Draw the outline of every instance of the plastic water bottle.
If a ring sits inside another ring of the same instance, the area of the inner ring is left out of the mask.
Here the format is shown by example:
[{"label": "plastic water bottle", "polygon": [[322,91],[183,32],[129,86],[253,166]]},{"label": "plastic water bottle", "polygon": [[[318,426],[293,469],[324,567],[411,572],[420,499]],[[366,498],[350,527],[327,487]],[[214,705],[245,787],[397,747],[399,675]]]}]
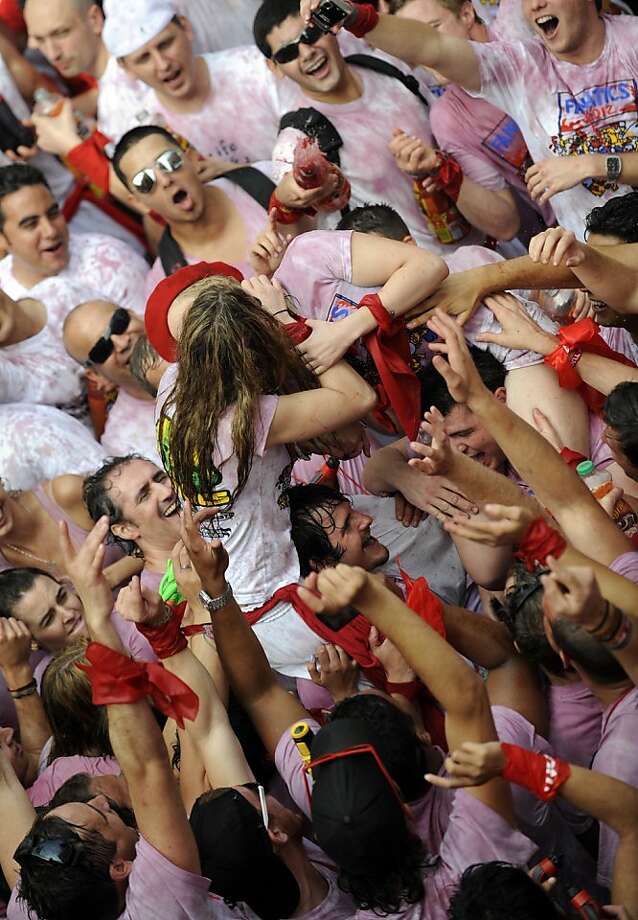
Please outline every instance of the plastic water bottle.
[{"label": "plastic water bottle", "polygon": [[[600,499],[609,493],[615,487],[610,473],[604,470],[598,470],[590,459],[577,464],[576,471],[583,480],[595,498]],[[638,517],[632,508],[623,498],[619,498],[613,510],[613,518],[618,527],[630,538],[638,533]]]},{"label": "plastic water bottle", "polygon": [[575,291],[568,289],[549,289],[544,291],[544,312],[553,320],[558,322],[568,318],[575,299]]},{"label": "plastic water bottle", "polygon": [[[66,98],[61,95],[50,91],[42,87],[38,87],[34,93],[34,114],[43,115],[50,117],[57,117],[61,111]],[[82,140],[86,140],[92,133],[91,128],[82,115],[74,109],[74,114],[76,122],[78,133]]]}]

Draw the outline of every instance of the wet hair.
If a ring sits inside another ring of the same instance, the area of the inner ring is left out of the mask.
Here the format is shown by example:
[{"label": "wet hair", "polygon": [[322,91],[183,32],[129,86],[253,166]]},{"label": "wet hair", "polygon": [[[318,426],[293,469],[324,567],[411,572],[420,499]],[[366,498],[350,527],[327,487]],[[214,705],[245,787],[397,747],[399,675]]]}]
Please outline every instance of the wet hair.
[{"label": "wet hair", "polygon": [[129,368],[131,373],[143,389],[153,397],[157,397],[157,389],[147,380],[147,375],[150,370],[156,367],[162,362],[162,358],[154,348],[144,333],[138,339],[131,353],[129,364]]},{"label": "wet hair", "polygon": [[423,842],[417,835],[409,831],[406,824],[405,831],[400,833],[394,832],[387,841],[388,849],[387,861],[383,872],[379,872],[377,867],[371,867],[367,875],[354,874],[338,867],[337,883],[340,889],[351,896],[359,910],[372,912],[381,916],[398,914],[404,911],[407,904],[416,904],[423,899],[425,893],[422,876],[423,870],[428,858]]},{"label": "wet hair", "polygon": [[[457,405],[450,394],[444,379],[431,364],[417,372],[421,386],[421,403],[424,410],[434,406],[440,411],[443,416],[447,416]],[[494,393],[505,385],[506,371],[503,365],[488,351],[483,350],[471,345],[469,349],[474,363],[483,382],[490,392]]]},{"label": "wet hair", "polygon": [[339,491],[327,486],[309,483],[311,484],[294,486],[287,490],[286,495],[289,505],[291,521],[291,537],[298,554],[301,574],[303,578],[318,568],[337,566],[345,550],[338,546],[333,546],[329,539],[327,530],[335,531],[334,512],[338,505],[349,500]]},{"label": "wet hair", "polygon": [[88,640],[81,640],[69,646],[56,655],[47,666],[42,681],[41,693],[43,706],[51,728],[53,739],[48,760],[49,765],[58,757],[79,755],[84,756],[113,756],[109,735],[106,707],[95,705],[92,701],[91,685],[87,674],[77,666],[86,663],[85,654]]},{"label": "wet hair", "polygon": [[271,59],[272,51],[268,41],[269,34],[289,17],[299,15],[300,9],[300,0],[264,0],[255,15],[253,23],[253,34],[256,46],[266,58]]},{"label": "wet hair", "polygon": [[584,629],[565,618],[553,620],[551,627],[552,635],[558,647],[594,681],[599,684],[611,684],[629,680],[628,676],[623,667],[609,650]]},{"label": "wet hair", "polygon": [[[95,777],[85,773],[77,773],[67,779],[57,791],[47,807],[48,812],[64,804],[77,803],[86,803],[92,801],[98,793],[90,786]],[[133,828],[137,827],[134,813],[131,809],[106,796],[110,807],[122,820],[127,826]]]},{"label": "wet hair", "polygon": [[142,125],[131,129],[122,136],[116,145],[111,162],[114,170],[117,176],[127,189],[129,188],[128,180],[121,166],[121,161],[128,151],[142,141],[149,137],[158,135],[162,137],[174,147],[178,148],[179,145],[175,137],[165,128],[159,125]]},{"label": "wet hair", "polygon": [[424,748],[416,734],[413,720],[389,700],[379,694],[365,693],[348,697],[337,704],[333,709],[330,717],[331,721],[342,719],[361,719],[373,728],[376,740],[377,751],[383,763],[398,786],[405,801],[410,802],[421,798],[430,786],[424,779],[427,768]]},{"label": "wet hair", "polygon": [[543,589],[540,578],[549,570],[538,568],[531,574],[522,562],[516,561],[507,575],[515,578],[511,588],[507,591],[503,603],[493,605],[493,609],[500,622],[504,623],[523,658],[535,665],[556,676],[562,676],[565,670],[561,658],[550,645],[544,630]]},{"label": "wet hair", "polygon": [[610,392],[605,401],[602,412],[605,422],[613,429],[617,436],[623,452],[632,465],[638,466],[638,383],[628,381],[619,384]]},{"label": "wet hair", "polygon": [[317,388],[320,380],[308,368],[277,320],[265,311],[258,300],[243,290],[233,278],[214,276],[206,280],[184,318],[178,346],[179,362],[175,383],[161,411],[159,423],[159,437],[164,466],[180,495],[198,504],[211,500],[223,474],[214,461],[219,426],[225,414],[233,407],[231,432],[232,452],[237,464],[237,485],[231,497],[231,504],[245,487],[252,467],[260,399],[265,395],[283,395]]},{"label": "wet hair", "polygon": [[25,567],[23,568],[10,568],[0,573],[0,617],[6,618],[13,617],[15,608],[22,599],[33,587],[38,577],[46,577],[58,583],[56,579],[46,571],[33,567]]},{"label": "wet hair", "polygon": [[47,180],[40,170],[29,164],[16,163],[0,167],[0,231],[4,228],[5,217],[1,205],[4,198],[28,186],[37,186],[41,185],[50,190]]},{"label": "wet hair", "polygon": [[89,831],[57,816],[37,816],[27,838],[32,845],[48,839],[62,839],[77,847],[77,855],[73,865],[67,866],[26,858],[21,863],[19,900],[41,920],[85,920],[88,916],[93,920],[116,920],[121,911],[119,894],[115,883],[110,876],[110,865],[116,853],[116,843],[106,840],[98,831]]},{"label": "wet hair", "polygon": [[[110,525],[121,523],[125,521],[122,510],[115,502],[110,493],[114,484],[111,480],[115,479],[123,467],[134,460],[147,460],[139,454],[132,453],[121,457],[110,458],[94,473],[86,478],[83,485],[83,501],[92,520],[96,523],[104,514],[109,517]],[[110,528],[107,537],[107,542],[117,545],[128,555],[142,557],[142,552],[134,541],[125,539],[115,535]]]},{"label": "wet hair", "polygon": [[400,242],[410,235],[410,231],[405,222],[394,208],[386,204],[368,204],[355,208],[342,217],[336,229],[341,230],[352,230],[363,233],[377,234],[389,239],[395,240]]},{"label": "wet hair", "polygon": [[449,915],[450,920],[555,920],[559,915],[550,897],[523,869],[504,862],[493,861],[469,866],[462,874],[456,891],[450,900]]},{"label": "wet hair", "polygon": [[604,205],[592,209],[586,217],[585,232],[585,237],[593,233],[603,236],[616,236],[625,243],[638,243],[638,192],[631,192],[627,194],[609,199]]}]

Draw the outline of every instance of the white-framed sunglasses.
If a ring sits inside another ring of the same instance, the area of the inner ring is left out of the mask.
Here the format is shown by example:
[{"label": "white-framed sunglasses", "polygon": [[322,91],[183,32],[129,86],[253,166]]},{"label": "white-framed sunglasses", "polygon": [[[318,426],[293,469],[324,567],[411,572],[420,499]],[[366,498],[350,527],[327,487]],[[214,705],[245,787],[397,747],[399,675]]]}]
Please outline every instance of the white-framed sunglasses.
[{"label": "white-framed sunglasses", "polygon": [[137,191],[143,194],[149,194],[154,188],[157,181],[156,170],[158,169],[166,173],[172,173],[180,169],[184,163],[184,158],[182,153],[174,148],[170,148],[162,152],[154,161],[154,165],[143,169],[134,175],[131,180],[132,187]]}]

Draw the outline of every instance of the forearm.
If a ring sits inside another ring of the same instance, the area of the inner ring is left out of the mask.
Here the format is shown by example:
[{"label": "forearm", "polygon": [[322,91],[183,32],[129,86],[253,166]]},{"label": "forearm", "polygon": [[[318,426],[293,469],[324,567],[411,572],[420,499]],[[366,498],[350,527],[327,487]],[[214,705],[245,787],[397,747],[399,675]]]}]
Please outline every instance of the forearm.
[{"label": "forearm", "polygon": [[440,635],[415,614],[397,597],[372,576],[368,576],[366,586],[355,602],[356,608],[384,635],[391,640],[446,713],[446,729],[451,749],[458,740],[490,740],[496,736],[482,680]]},{"label": "forearm", "polygon": [[499,191],[490,190],[465,176],[462,183],[456,204],[459,210],[471,225],[498,240],[510,240],[516,235],[520,226],[520,218],[517,206],[511,192],[507,190]]},{"label": "forearm", "polygon": [[110,588],[114,588],[128,583],[133,576],[140,574],[143,568],[143,559],[131,556],[127,556],[117,560],[102,571]]},{"label": "forearm", "polygon": [[[44,709],[40,695],[36,693],[14,700],[20,732],[20,742],[25,752],[32,758],[37,758],[52,733]],[[3,677],[8,688],[12,690],[25,686],[30,683],[33,678],[33,671],[28,662],[23,665],[10,668],[3,668]]]},{"label": "forearm", "polygon": [[[638,617],[638,585],[611,570],[609,566],[593,559],[583,552],[568,544],[561,557],[561,563],[567,566],[582,567],[588,567],[592,569],[596,577],[602,596],[613,604],[624,610],[631,616]],[[627,551],[631,551],[630,545]]]},{"label": "forearm", "polygon": [[28,798],[27,793],[18,779],[12,766],[3,752],[0,752],[0,809],[3,819],[0,834],[0,864],[8,886],[13,890],[19,878],[18,867],[13,858],[14,853],[20,843],[30,830],[36,817],[36,813]]},{"label": "forearm", "polygon": [[505,625],[455,606],[444,605],[444,618],[447,641],[463,656],[478,665],[489,670],[500,667],[517,654]]},{"label": "forearm", "polygon": [[614,360],[592,353],[584,352],[578,362],[577,370],[583,382],[593,387],[605,395],[609,394],[618,384],[625,382],[638,382],[638,368],[633,368]]},{"label": "forearm", "polygon": [[397,444],[391,444],[375,452],[366,462],[363,473],[363,484],[366,489],[374,494],[382,495],[398,491],[403,493],[402,487],[411,482],[417,485],[422,474],[408,466],[407,459],[400,446],[403,442]]}]

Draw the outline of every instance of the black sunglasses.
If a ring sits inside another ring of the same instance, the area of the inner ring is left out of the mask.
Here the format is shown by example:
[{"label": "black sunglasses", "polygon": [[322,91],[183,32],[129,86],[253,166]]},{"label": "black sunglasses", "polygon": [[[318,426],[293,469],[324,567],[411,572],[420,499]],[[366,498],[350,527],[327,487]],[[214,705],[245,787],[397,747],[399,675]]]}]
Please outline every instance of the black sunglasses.
[{"label": "black sunglasses", "polygon": [[114,335],[119,335],[126,331],[129,325],[131,317],[128,311],[124,308],[117,308],[113,313],[104,334],[100,337],[88,353],[88,359],[85,363],[86,367],[95,364],[103,364],[110,356],[113,353],[114,347],[111,337]]},{"label": "black sunglasses", "polygon": [[80,840],[75,841],[61,838],[52,838],[42,839],[33,844],[33,838],[29,835],[22,842],[14,854],[14,859],[20,866],[24,866],[29,860],[34,859],[44,863],[51,863],[65,867],[73,866],[78,860],[83,847]]},{"label": "black sunglasses", "polygon": [[272,58],[276,63],[281,64],[288,63],[298,58],[299,54],[299,45],[302,43],[308,45],[313,45],[326,33],[315,24],[311,22],[302,33],[297,40],[284,45],[273,54]]}]

